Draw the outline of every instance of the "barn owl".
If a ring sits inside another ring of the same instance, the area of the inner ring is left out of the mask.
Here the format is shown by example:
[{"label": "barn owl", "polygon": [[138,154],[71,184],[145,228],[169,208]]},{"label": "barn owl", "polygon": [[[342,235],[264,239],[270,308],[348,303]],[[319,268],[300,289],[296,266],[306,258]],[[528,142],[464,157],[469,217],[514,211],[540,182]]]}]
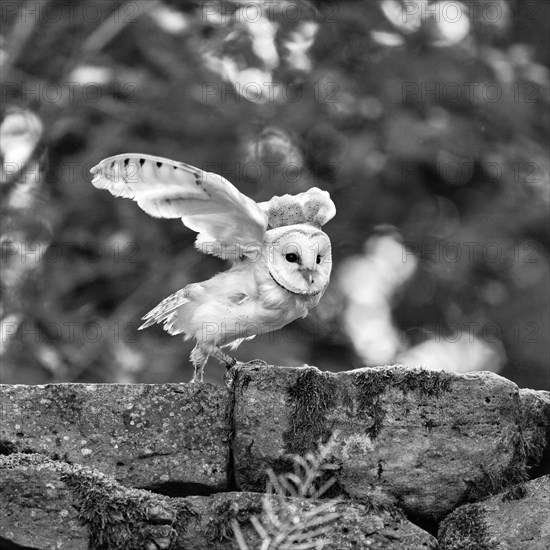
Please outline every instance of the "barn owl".
[{"label": "barn owl", "polygon": [[144,322],[140,330],[159,322],[170,335],[182,334],[185,340],[195,339],[196,344],[189,357],[194,366],[193,382],[202,381],[204,366],[211,355],[229,368],[237,362],[223,350],[235,349],[245,340],[281,328],[296,319],[305,317],[309,309],[316,306],[329,284],[332,261],[330,239],[320,228],[335,215],[336,210],[328,192],[314,187],[297,195],[276,196],[266,202],[257,203],[237,190],[230,182],[222,177],[180,162],[144,154],[124,154],[106,158],[92,169],[94,187],[109,190],[113,195],[133,199],[148,214],[161,218],[180,218],[186,227],[198,233],[195,245],[199,251],[219,257],[232,263],[231,268],[205,281],[191,284],[169,296],[143,317]]}]

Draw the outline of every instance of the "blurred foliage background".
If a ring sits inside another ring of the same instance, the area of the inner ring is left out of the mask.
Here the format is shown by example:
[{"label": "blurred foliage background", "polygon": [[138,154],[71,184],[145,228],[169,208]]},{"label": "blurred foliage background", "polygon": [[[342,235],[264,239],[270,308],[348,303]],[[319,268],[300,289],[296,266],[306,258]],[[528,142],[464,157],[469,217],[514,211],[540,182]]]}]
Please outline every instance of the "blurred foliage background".
[{"label": "blurred foliage background", "polygon": [[[206,279],[224,267],[218,259],[202,256],[193,248],[194,234],[176,220],[153,220],[132,203],[91,187],[89,168],[107,156],[127,152],[143,152],[180,160],[223,175],[256,201],[317,186],[330,191],[338,216],[325,227],[333,242],[333,280],[319,307],[305,320],[241,346],[235,355],[242,361],[256,358],[282,365],[312,364],[331,371],[398,362],[462,371],[494,370],[523,386],[549,389],[549,45],[550,3],[546,0],[407,1],[395,0],[296,2],[281,0],[258,2],[100,1],[3,1],[0,59],[2,66],[2,358],[3,383],[187,381],[191,378],[190,345],[156,327],[138,333],[139,318],[169,294],[191,282]],[[206,369],[206,379],[221,384],[223,370],[215,362]]]}]

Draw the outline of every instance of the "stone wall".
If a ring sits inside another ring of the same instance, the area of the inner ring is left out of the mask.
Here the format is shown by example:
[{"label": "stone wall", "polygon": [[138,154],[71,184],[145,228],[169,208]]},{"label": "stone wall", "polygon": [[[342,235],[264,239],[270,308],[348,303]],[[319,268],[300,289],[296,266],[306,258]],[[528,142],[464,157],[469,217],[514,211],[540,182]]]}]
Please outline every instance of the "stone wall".
[{"label": "stone wall", "polygon": [[[260,548],[249,518],[261,515],[268,468],[279,474],[292,468],[291,455],[309,453],[335,433],[330,473],[333,477],[331,510],[342,517],[331,530],[325,549],[395,548],[490,549],[541,549],[550,547],[550,392],[519,389],[514,383],[489,372],[454,374],[398,366],[369,368],[337,373],[322,372],[314,367],[295,368],[238,364],[228,373],[226,389],[206,384],[121,385],[62,384],[42,386],[1,386],[2,411],[0,473],[0,548],[79,549],[193,549],[238,548],[232,526],[236,520],[251,548]],[[307,499],[289,499],[298,511],[315,505]]]}]

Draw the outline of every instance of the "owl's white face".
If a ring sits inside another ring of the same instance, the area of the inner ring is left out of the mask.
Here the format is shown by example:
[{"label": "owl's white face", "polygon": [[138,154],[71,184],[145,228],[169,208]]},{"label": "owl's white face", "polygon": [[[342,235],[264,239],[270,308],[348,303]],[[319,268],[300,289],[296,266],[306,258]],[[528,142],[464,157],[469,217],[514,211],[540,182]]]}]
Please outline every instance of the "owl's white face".
[{"label": "owl's white face", "polygon": [[324,292],[329,283],[332,264],[330,240],[326,234],[312,226],[304,224],[297,224],[272,229],[266,232],[265,239],[265,256],[270,274],[277,284],[291,293],[303,296],[314,296]]}]

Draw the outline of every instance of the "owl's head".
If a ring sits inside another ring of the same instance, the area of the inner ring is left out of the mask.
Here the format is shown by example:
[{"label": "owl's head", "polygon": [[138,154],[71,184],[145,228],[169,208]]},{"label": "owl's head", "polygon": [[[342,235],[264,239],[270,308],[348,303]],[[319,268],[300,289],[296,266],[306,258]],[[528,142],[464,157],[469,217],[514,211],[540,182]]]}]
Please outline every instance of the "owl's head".
[{"label": "owl's head", "polygon": [[265,237],[266,262],[271,276],[279,286],[294,294],[302,296],[313,296],[321,294],[325,291],[329,283],[332,264],[331,251],[331,244],[329,238],[324,232],[309,224],[296,224],[276,228],[267,231]]}]

